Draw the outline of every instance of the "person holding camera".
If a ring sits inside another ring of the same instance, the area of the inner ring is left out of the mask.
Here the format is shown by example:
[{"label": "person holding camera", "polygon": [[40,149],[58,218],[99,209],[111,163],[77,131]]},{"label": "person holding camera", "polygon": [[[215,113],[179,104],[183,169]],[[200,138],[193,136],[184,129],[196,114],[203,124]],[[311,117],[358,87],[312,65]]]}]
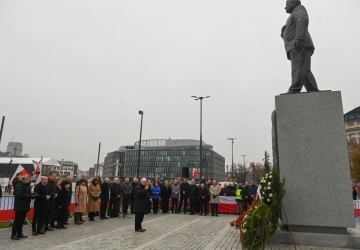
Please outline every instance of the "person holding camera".
[{"label": "person holding camera", "polygon": [[32,180],[32,175],[27,175],[20,177],[16,187],[14,206],[15,214],[15,218],[13,222],[11,240],[18,240],[21,238],[29,238],[24,235],[22,230],[24,221],[26,217],[27,212],[30,210],[30,206],[31,200],[37,197],[37,193],[31,193],[30,184]]},{"label": "person holding camera", "polygon": [[211,216],[218,216],[218,205],[220,201],[219,195],[221,191],[221,189],[218,184],[217,186],[217,181],[213,179],[212,184],[209,189],[210,195],[211,212]]},{"label": "person holding camera", "polygon": [[101,188],[98,182],[98,178],[95,177],[91,182],[88,188],[89,195],[88,204],[88,212],[89,221],[95,221],[94,217],[96,212],[99,211],[99,198],[101,194]]}]

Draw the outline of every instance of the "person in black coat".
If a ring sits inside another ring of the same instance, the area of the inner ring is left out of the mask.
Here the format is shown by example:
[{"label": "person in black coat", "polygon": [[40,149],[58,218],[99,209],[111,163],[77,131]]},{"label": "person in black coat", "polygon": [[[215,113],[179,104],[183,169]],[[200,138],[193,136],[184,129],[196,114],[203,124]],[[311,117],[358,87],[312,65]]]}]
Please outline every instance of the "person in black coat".
[{"label": "person in black coat", "polygon": [[200,215],[202,215],[204,214],[206,217],[208,213],[209,202],[210,198],[210,194],[209,189],[206,188],[204,183],[201,183],[198,192],[198,201],[200,204]]},{"label": "person in black coat", "polygon": [[26,238],[28,237],[24,235],[22,231],[24,221],[26,217],[27,212],[30,210],[30,206],[31,200],[37,197],[37,194],[33,194],[31,193],[30,184],[32,180],[32,179],[31,175],[26,175],[21,178],[15,189],[16,190],[14,203],[15,217],[12,228],[12,232],[11,239],[14,240],[18,240],[21,238]]},{"label": "person in black coat", "polygon": [[148,202],[150,198],[149,195],[148,191],[150,187],[150,186],[147,181],[146,178],[142,178],[139,185],[135,188],[134,194],[134,198],[135,226],[135,231],[138,232],[145,232],[146,230],[142,228],[141,224],[143,220],[144,216],[144,214],[148,212]]},{"label": "person in black coat", "polygon": [[165,183],[162,187],[161,185],[161,203],[162,213],[169,213],[169,200],[171,196],[171,187],[168,181],[165,181]]},{"label": "person in black coat", "polygon": [[119,217],[119,210],[120,202],[122,195],[122,187],[120,184],[120,180],[117,178],[115,178],[114,181],[110,187],[110,218]]},{"label": "person in black coat", "polygon": [[358,194],[356,188],[357,190],[357,186],[355,185],[354,184],[352,192],[353,200],[357,200],[357,198]]},{"label": "person in black coat", "polygon": [[[152,197],[152,187],[153,187],[150,180],[148,180],[148,183],[149,187],[147,191],[148,191],[148,195],[149,197]],[[151,213],[152,201],[152,199],[150,198],[148,201],[148,213]]]},{"label": "person in black coat", "polygon": [[61,189],[58,194],[57,201],[58,214],[57,227],[55,228],[61,229],[65,229],[66,216],[68,215],[67,211],[68,209],[68,205],[71,198],[71,195],[69,191],[70,186],[70,182],[65,180],[61,182]]},{"label": "person in black coat", "polygon": [[[53,231],[55,226],[54,224],[55,222],[56,201],[57,193],[55,180],[57,176],[56,171],[51,171],[49,174],[47,188],[47,192],[46,194],[50,196],[50,200],[46,200],[46,210],[45,227],[45,231]],[[50,223],[50,228],[49,226]]]},{"label": "person in black coat", "polygon": [[134,214],[134,191],[137,186],[139,183],[138,184],[138,180],[137,178],[133,178],[133,180],[131,184],[133,192],[131,194],[130,198],[131,200],[130,199],[131,208],[130,206],[131,214]]},{"label": "person in black coat", "polygon": [[100,197],[101,201],[100,212],[100,218],[101,220],[106,219],[108,219],[108,217],[106,217],[106,213],[107,207],[109,200],[109,187],[110,179],[108,178],[106,178],[104,182],[100,185],[101,189],[101,193]]},{"label": "person in black coat", "polygon": [[65,180],[69,182],[70,184],[70,188],[67,190],[69,190],[70,198],[67,211],[66,220],[65,225],[66,225],[70,224],[68,223],[68,219],[70,214],[70,210],[69,207],[71,202],[71,198],[73,193],[72,184],[73,177],[70,175],[68,175]]},{"label": "person in black coat", "polygon": [[36,184],[34,188],[34,192],[38,195],[35,200],[34,205],[34,215],[32,223],[32,234],[33,236],[37,236],[39,234],[45,234],[45,230],[44,232],[43,230],[46,214],[46,210],[45,208],[46,204],[46,200],[50,200],[50,195],[47,195],[47,191],[46,186],[48,182],[48,177],[42,175],[41,180],[38,184]]},{"label": "person in black coat", "polygon": [[188,183],[186,178],[184,178],[183,181],[184,182],[180,184],[180,199],[179,204],[178,213],[180,213],[182,206],[183,202],[184,204],[184,214],[186,214],[187,203],[188,199],[189,193],[190,184]]},{"label": "person in black coat", "polygon": [[247,210],[247,207],[251,205],[252,199],[250,195],[248,189],[249,191],[249,182],[245,182],[245,185],[243,191],[242,191],[245,198],[244,201],[244,210]]},{"label": "person in black coat", "polygon": [[189,187],[189,192],[190,210],[190,215],[195,215],[196,211],[196,207],[198,198],[198,189],[200,189],[196,185],[194,180],[191,180],[191,185]]}]

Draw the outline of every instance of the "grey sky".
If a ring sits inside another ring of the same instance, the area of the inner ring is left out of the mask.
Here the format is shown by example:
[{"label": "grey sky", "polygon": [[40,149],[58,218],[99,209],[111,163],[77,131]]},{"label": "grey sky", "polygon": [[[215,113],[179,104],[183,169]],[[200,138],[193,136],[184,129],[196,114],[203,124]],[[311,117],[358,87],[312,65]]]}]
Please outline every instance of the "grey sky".
[{"label": "grey sky", "polygon": [[[274,96],[286,92],[290,84],[290,63],[286,57],[280,32],[288,16],[284,11],[285,1],[193,0],[80,0],[21,0],[0,0],[0,116],[7,116],[0,150],[5,152],[7,143],[13,139],[24,143],[24,152],[34,157],[43,156],[77,161],[84,170],[96,163],[98,143],[102,142],[101,159],[121,145],[132,144],[139,139],[140,119],[137,110],[144,110],[143,139],[168,138],[199,139],[199,103],[192,100],[191,95],[211,95],[203,104],[203,138],[205,142],[214,145],[214,150],[226,157],[226,164],[231,164],[231,144],[227,137],[237,137],[234,146],[234,162],[242,162],[241,154],[248,154],[247,161],[262,161],[265,149],[271,154],[271,125],[270,116],[274,106]],[[316,48],[312,60],[312,69],[321,90],[342,90],[344,113],[359,106],[360,54],[358,47],[360,43],[360,1],[356,0],[311,0],[302,0],[310,16],[310,32]]]}]

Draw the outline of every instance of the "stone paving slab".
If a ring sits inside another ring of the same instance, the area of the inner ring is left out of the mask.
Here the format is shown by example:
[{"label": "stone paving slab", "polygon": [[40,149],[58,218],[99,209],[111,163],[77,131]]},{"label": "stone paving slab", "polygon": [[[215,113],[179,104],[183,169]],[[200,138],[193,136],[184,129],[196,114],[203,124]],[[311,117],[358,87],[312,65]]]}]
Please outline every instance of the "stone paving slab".
[{"label": "stone paving slab", "polygon": [[[239,231],[229,225],[230,221],[237,217],[233,215],[219,215],[219,217],[202,216],[196,215],[193,216],[181,214],[156,214],[158,215],[149,214],[144,217],[143,227],[147,231],[143,233],[134,232],[134,216],[131,218],[114,218],[106,220],[99,220],[97,216],[95,222],[87,222],[80,226],[74,224],[72,220],[69,220],[70,224],[67,229],[57,230],[36,237],[31,235],[31,227],[24,225],[24,233],[30,238],[17,241],[10,240],[11,228],[0,229],[0,249],[13,250],[28,250],[49,249],[53,250],[68,249],[116,249],[137,250],[144,249],[148,250],[177,249],[186,249],[197,250],[204,249],[208,250],[217,249],[232,250],[241,249]],[[303,246],[297,246],[296,250],[347,250],[345,249],[327,248]],[[266,249],[280,250],[289,250],[295,249],[294,246],[273,245]]]}]

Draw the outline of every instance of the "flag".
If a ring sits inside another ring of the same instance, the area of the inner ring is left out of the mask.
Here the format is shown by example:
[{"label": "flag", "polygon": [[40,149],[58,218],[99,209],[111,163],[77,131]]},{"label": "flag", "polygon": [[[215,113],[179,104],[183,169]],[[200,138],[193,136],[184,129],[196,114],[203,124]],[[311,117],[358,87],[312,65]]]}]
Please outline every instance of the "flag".
[{"label": "flag", "polygon": [[193,169],[192,177],[194,177],[195,178],[198,174],[198,169],[196,168]]},{"label": "flag", "polygon": [[22,175],[26,175],[29,173],[20,165],[19,165],[16,170],[10,181],[11,185],[12,185],[13,180],[15,177],[17,173],[21,173]]},{"label": "flag", "polygon": [[41,179],[41,175],[42,169],[43,158],[41,156],[41,160],[39,162],[32,160],[34,167],[35,171],[36,179],[37,180],[36,183],[39,183]]}]

